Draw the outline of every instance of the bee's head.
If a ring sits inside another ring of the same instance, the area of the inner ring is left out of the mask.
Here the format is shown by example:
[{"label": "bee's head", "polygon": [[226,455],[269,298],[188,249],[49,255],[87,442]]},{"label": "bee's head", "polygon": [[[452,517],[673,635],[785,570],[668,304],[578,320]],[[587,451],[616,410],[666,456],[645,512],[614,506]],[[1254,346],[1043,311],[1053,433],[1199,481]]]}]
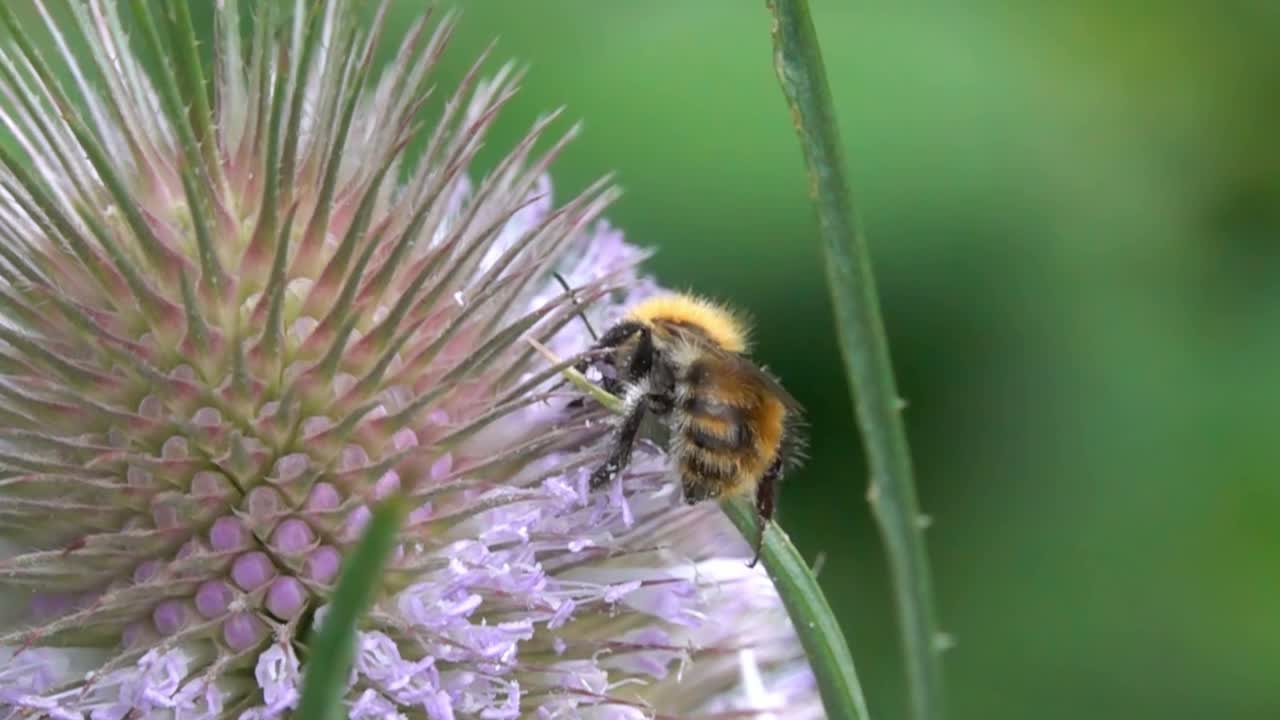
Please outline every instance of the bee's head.
[{"label": "bee's head", "polygon": [[651,328],[646,326],[643,332],[630,333],[622,341],[610,348],[605,348],[600,358],[600,364],[605,367],[616,369],[627,367],[640,346],[642,336],[651,332]]}]

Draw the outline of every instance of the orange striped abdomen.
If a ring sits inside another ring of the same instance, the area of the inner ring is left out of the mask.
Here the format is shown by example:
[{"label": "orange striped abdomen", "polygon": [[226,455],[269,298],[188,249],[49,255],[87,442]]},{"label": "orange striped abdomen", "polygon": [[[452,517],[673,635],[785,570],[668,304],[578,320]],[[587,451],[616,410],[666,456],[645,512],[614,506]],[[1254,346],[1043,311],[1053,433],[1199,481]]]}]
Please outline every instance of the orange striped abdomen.
[{"label": "orange striped abdomen", "polygon": [[691,502],[708,498],[752,492],[778,454],[784,429],[786,407],[757,382],[755,373],[737,372],[738,367],[728,362],[703,359],[690,365],[679,383],[680,402],[673,453],[684,484],[686,499]]}]

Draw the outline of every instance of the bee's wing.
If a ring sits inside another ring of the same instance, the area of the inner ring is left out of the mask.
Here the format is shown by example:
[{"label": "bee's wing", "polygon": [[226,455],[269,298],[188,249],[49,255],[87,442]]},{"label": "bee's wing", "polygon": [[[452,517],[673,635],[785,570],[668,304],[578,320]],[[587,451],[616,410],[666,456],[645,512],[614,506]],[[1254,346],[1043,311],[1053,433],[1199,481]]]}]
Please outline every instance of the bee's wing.
[{"label": "bee's wing", "polygon": [[803,412],[803,408],[799,403],[768,370],[757,365],[747,358],[739,354],[712,347],[709,351],[721,362],[743,381],[749,384],[756,384],[764,388],[768,394],[774,395],[790,410],[799,415]]},{"label": "bee's wing", "polygon": [[798,417],[802,412],[803,408],[769,371],[756,365],[750,360],[741,354],[725,350],[711,342],[705,334],[692,327],[675,323],[668,322],[662,324],[662,329],[670,340],[695,346],[704,357],[714,358],[729,373],[738,377],[742,382],[761,386],[766,392],[779,398],[787,408],[793,411]]},{"label": "bee's wing", "polygon": [[769,371],[754,364],[744,360],[750,367],[760,378],[763,383],[773,391],[788,408],[798,414],[802,412],[803,408],[795,398],[781,385],[779,380],[774,376]]}]

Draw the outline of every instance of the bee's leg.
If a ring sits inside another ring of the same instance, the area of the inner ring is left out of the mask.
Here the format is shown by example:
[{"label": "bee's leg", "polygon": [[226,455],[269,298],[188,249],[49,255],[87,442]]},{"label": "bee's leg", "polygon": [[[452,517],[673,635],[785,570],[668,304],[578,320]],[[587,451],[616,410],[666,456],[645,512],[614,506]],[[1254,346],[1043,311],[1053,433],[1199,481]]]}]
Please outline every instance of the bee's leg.
[{"label": "bee's leg", "polygon": [[[653,366],[655,351],[650,332],[641,323],[627,322],[614,327],[601,338],[597,346],[615,346],[638,334],[635,350],[631,354],[625,373],[626,380],[630,383],[639,383],[641,386],[632,386],[628,393],[628,411],[619,428],[614,447],[605,463],[593,473],[590,483],[592,489],[602,486],[629,464],[632,450],[645,414],[648,409],[648,403],[641,387],[648,384],[646,378]],[[622,383],[615,382],[619,388],[623,387]]]},{"label": "bee's leg", "polygon": [[646,404],[642,401],[635,403],[623,420],[618,430],[613,447],[607,460],[593,472],[590,481],[590,488],[594,490],[604,485],[629,464],[633,448],[646,411]]},{"label": "bee's leg", "polygon": [[755,553],[748,567],[754,567],[760,559],[764,538],[764,534],[774,515],[776,504],[777,482],[782,470],[782,458],[778,457],[765,473],[761,479],[757,489],[755,501],[759,528],[755,546]]},{"label": "bee's leg", "polygon": [[648,377],[654,366],[656,353],[651,332],[641,325],[635,332],[639,333],[634,350],[630,356],[625,373],[625,381],[633,383],[637,383]]}]

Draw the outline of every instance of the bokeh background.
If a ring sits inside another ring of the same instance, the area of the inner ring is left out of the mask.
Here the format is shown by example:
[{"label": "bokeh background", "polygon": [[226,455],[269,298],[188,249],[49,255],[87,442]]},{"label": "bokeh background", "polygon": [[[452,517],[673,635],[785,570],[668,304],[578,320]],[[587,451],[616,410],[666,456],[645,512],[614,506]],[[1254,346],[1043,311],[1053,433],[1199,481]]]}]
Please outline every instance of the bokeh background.
[{"label": "bokeh background", "polygon": [[[919,476],[942,620],[958,642],[946,659],[952,714],[957,719],[1280,718],[1280,70],[1280,11],[1274,3],[1104,0],[928,2],[812,0],[862,217],[874,257]],[[810,410],[814,458],[782,493],[783,523],[808,557],[827,556],[820,578],[848,634],[875,718],[902,718],[905,708],[895,623],[880,542],[865,501],[866,474],[836,347],[801,155],[771,65],[768,13],[760,0],[463,2],[460,32],[442,70],[444,87],[496,35],[496,58],[526,62],[530,76],[489,145],[494,158],[539,113],[564,104],[585,130],[558,165],[557,182],[566,192],[612,170],[628,193],[609,214],[634,242],[656,248],[650,267],[668,285],[712,294],[748,310],[756,319],[758,354]]]},{"label": "bokeh background", "polygon": [[[942,622],[958,643],[946,657],[952,714],[956,719],[1280,718],[1280,82],[1280,7],[1276,3],[1108,0],[925,2],[813,0],[860,211],[873,253],[918,472]],[[865,501],[866,473],[836,346],[801,156],[772,70],[768,12],[760,0],[470,0],[438,77],[448,89],[495,35],[495,61],[516,58],[531,69],[523,92],[511,103],[483,155],[491,163],[541,113],[564,104],[586,127],[555,171],[562,197],[612,170],[628,192],[609,214],[634,242],[657,250],[650,267],[668,286],[696,289],[748,310],[756,319],[757,357],[776,371],[810,412],[813,460],[784,486],[781,520],[808,558],[825,558],[820,578],[848,634],[874,718],[904,718],[905,704],[895,622],[881,547]],[[395,0],[393,28],[402,33],[422,0]]]}]

